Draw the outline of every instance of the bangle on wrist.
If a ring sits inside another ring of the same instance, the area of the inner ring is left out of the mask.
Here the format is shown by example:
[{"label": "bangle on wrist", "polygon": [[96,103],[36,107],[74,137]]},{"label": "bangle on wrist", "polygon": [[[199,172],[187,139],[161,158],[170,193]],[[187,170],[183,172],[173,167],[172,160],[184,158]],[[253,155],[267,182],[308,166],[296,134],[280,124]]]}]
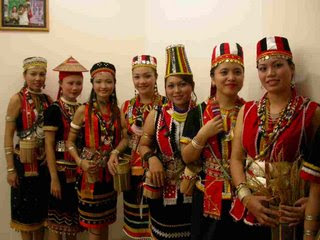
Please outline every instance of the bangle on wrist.
[{"label": "bangle on wrist", "polygon": [[144,163],[148,163],[149,159],[154,156],[156,156],[156,154],[154,152],[150,151],[144,154],[142,159]]},{"label": "bangle on wrist", "polygon": [[83,159],[81,158],[80,157],[79,163],[79,167],[82,168],[82,163]]},{"label": "bangle on wrist", "polygon": [[310,230],[304,230],[304,231],[303,235],[306,236],[316,236],[317,232],[318,231]]},{"label": "bangle on wrist", "polygon": [[202,150],[205,146],[204,145],[200,145],[196,139],[194,137],[191,142],[191,143],[193,147],[194,148],[198,150]]},{"label": "bangle on wrist", "polygon": [[113,149],[111,152],[111,154],[116,154],[116,155],[120,154],[120,151],[117,149]]},{"label": "bangle on wrist", "polygon": [[251,191],[250,190],[247,186],[245,182],[240,183],[239,185],[237,185],[236,189],[236,193],[240,201],[242,202],[243,199],[247,196],[251,195]]}]

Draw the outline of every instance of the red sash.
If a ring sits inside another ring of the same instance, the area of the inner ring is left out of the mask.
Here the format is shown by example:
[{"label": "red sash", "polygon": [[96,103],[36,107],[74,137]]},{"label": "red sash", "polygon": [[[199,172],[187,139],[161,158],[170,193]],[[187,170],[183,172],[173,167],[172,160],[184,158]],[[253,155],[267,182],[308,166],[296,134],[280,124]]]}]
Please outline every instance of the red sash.
[{"label": "red sash", "polygon": [[[20,92],[21,100],[22,123],[23,130],[26,130],[32,128],[35,123],[40,115],[44,116],[43,115],[44,110],[48,107],[50,103],[46,97],[45,94],[34,95],[34,99],[31,97],[31,93],[29,92],[27,88],[22,88]],[[39,165],[37,160],[32,163],[24,163],[24,175],[27,176],[38,176],[38,169]],[[43,155],[44,147],[45,146],[40,146],[40,147],[37,151],[37,156],[39,156]],[[29,134],[34,134],[34,132],[33,132]],[[34,102],[35,98],[36,102]]]},{"label": "red sash", "polygon": [[[227,174],[230,175],[229,168],[226,168],[224,172],[221,166],[229,165],[229,161],[231,153],[231,139],[233,135],[233,130],[240,107],[244,104],[244,100],[239,98],[236,103],[236,108],[229,110],[222,110],[226,112],[223,122],[225,132],[224,135],[220,134],[214,136],[208,139],[207,144],[202,153],[202,156],[206,159],[205,168],[206,176],[204,185],[205,185],[203,209],[203,215],[217,219],[220,219],[221,213],[222,199],[231,199],[231,182],[223,175]],[[221,115],[220,105],[214,97],[209,99],[203,114],[203,126],[205,124],[216,116]]]}]

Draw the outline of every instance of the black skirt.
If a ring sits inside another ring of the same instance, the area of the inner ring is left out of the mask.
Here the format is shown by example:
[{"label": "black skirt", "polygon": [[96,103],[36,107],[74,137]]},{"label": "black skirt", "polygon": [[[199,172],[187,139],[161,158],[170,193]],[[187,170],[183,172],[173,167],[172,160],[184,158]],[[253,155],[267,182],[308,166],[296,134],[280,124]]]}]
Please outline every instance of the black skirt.
[{"label": "black skirt", "polygon": [[43,226],[45,221],[47,217],[48,207],[49,183],[49,179],[47,167],[46,165],[42,165],[39,161],[38,176],[26,177],[24,175],[24,165],[20,161],[18,155],[14,155],[14,163],[18,176],[19,184],[17,188],[11,187],[11,221],[10,226],[14,229],[18,231],[25,231],[27,232],[39,230]]},{"label": "black skirt", "polygon": [[158,240],[173,239],[182,240],[186,240],[190,239],[191,233],[191,203],[183,203],[183,196],[180,192],[178,195],[178,200],[176,205],[168,205],[164,206],[162,198],[153,200],[148,199],[149,209],[150,207],[151,229],[153,237]]},{"label": "black skirt", "polygon": [[58,175],[61,188],[61,193],[62,199],[58,199],[51,195],[50,195],[49,199],[48,216],[48,228],[52,231],[56,232],[60,234],[65,233],[69,235],[74,235],[81,231],[82,227],[81,229],[79,222],[78,205],[78,199],[77,192],[75,186],[75,182],[67,183],[66,181],[65,172],[58,172]]}]

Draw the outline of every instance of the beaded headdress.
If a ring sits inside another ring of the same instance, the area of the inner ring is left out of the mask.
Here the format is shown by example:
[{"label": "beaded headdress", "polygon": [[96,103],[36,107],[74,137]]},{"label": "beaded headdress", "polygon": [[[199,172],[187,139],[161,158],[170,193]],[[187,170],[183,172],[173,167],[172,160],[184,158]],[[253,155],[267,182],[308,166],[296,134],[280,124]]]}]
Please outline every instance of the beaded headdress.
[{"label": "beaded headdress", "polygon": [[282,37],[278,36],[273,36],[275,37],[266,37],[260,40],[257,44],[257,62],[268,59],[272,56],[273,56],[285,59],[291,59],[293,58],[287,38]]},{"label": "beaded headdress", "polygon": [[47,67],[47,60],[45,58],[39,57],[31,57],[24,59],[23,63],[23,67],[24,71],[37,67],[44,68],[46,71]]},{"label": "beaded headdress", "polygon": [[186,75],[193,76],[186,54],[184,45],[180,44],[176,44],[178,45],[171,45],[166,48],[166,54],[167,58],[165,78],[166,78],[172,75]]},{"label": "beaded headdress", "polygon": [[115,66],[113,64],[105,62],[99,62],[95,64],[94,64],[90,70],[90,74],[92,78],[98,73],[101,72],[108,72],[115,76],[116,70]]},{"label": "beaded headdress", "polygon": [[215,68],[216,67],[220,64],[224,62],[234,62],[240,64],[242,67],[244,63],[243,51],[241,46],[237,43],[221,43],[221,44],[214,47],[211,60],[211,68]]},{"label": "beaded headdress", "polygon": [[137,55],[139,56],[135,56],[132,60],[132,69],[133,69],[137,67],[144,67],[142,66],[150,67],[154,69],[158,68],[157,67],[157,59],[155,57],[148,55]]}]

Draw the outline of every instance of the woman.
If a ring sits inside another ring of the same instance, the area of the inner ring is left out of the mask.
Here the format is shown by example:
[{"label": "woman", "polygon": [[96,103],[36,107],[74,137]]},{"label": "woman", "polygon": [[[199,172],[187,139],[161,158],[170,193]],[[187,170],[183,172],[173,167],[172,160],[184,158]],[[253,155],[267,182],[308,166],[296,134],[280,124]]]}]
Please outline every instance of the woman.
[{"label": "woman", "polygon": [[255,239],[270,239],[270,227],[272,227],[273,238],[280,239],[301,239],[298,232],[294,227],[302,222],[307,199],[304,196],[303,187],[299,181],[298,172],[302,158],[306,153],[307,147],[316,129],[315,119],[319,112],[317,104],[303,97],[296,94],[293,80],[295,67],[289,45],[288,40],[282,37],[268,37],[259,41],[257,45],[257,65],[258,73],[262,86],[266,89],[266,93],[259,102],[248,102],[240,111],[236,126],[231,161],[231,170],[232,178],[237,190],[238,198],[235,202],[233,211],[236,221],[244,218],[247,223],[264,225],[257,234]]},{"label": "woman", "polygon": [[[320,195],[320,184],[319,186],[320,180],[319,175],[320,169],[320,164],[319,160],[320,154],[320,127],[319,127],[313,139],[310,155],[303,164],[303,166],[300,174],[303,179],[310,182],[310,189],[309,198],[306,206],[304,222],[304,239],[307,240],[314,240],[314,239],[318,240],[320,237],[320,230],[319,232],[320,224],[320,201],[319,203]],[[320,118],[317,120],[320,121]]]},{"label": "woman", "polygon": [[[93,65],[90,71],[92,87],[89,102],[78,108],[71,123],[71,128],[68,138],[67,145],[69,152],[79,167],[80,175],[77,184],[79,204],[80,225],[89,230],[89,239],[93,240],[108,239],[108,226],[116,221],[116,207],[117,197],[113,187],[112,177],[107,168],[107,162],[110,157],[116,157],[118,153],[124,150],[127,143],[119,144],[121,136],[120,116],[120,112],[117,105],[115,67],[110,63],[100,62]],[[84,147],[81,154],[78,153],[75,143],[81,127],[84,132]]]},{"label": "woman", "polygon": [[[44,111],[50,104],[51,100],[47,95],[42,93],[46,78],[47,61],[41,57],[31,57],[24,60],[23,65],[24,70],[23,75],[25,81],[24,86],[20,91],[12,96],[7,109],[5,131],[4,142],[7,165],[7,180],[11,188],[11,227],[16,230],[21,232],[21,236],[23,240],[43,240],[43,225],[47,215],[47,180],[45,172],[46,168],[44,161],[45,159],[43,125],[43,115]],[[13,139],[16,131],[19,138],[18,143],[15,148]]]},{"label": "woman", "polygon": [[[124,225],[123,230],[128,236],[134,239],[150,239],[151,236],[149,228],[149,209],[145,200],[141,203],[142,193],[142,185],[144,178],[144,169],[142,165],[142,161],[138,149],[140,139],[142,135],[144,122],[150,111],[155,108],[160,106],[164,103],[165,98],[159,95],[157,91],[157,61],[155,57],[147,55],[142,55],[138,56],[135,56],[132,61],[132,76],[134,86],[138,93],[135,97],[130,100],[126,100],[122,107],[121,113],[122,125],[128,134],[131,159],[131,190],[123,192],[124,202]],[[117,162],[108,161],[109,171],[114,175]]]},{"label": "woman", "polygon": [[70,128],[70,124],[74,114],[77,109],[81,104],[77,103],[77,98],[81,93],[83,85],[83,77],[82,72],[88,71],[73,58],[71,57],[54,69],[54,71],[59,71],[59,90],[57,100],[45,111],[44,118],[45,143],[47,160],[51,178],[51,195],[49,196],[48,219],[47,221],[49,230],[48,240],[61,240],[64,233],[67,239],[76,239],[76,234],[81,231],[79,223],[78,204],[77,193],[75,188],[76,176],[76,164],[74,160],[70,155],[66,147],[66,142]]},{"label": "woman", "polygon": [[191,218],[191,197],[183,194],[179,191],[180,177],[184,170],[185,166],[181,158],[179,140],[181,136],[185,120],[188,112],[194,105],[192,98],[194,87],[193,77],[188,63],[183,45],[174,45],[167,47],[167,64],[165,82],[166,95],[168,99],[168,103],[150,112],[146,120],[143,136],[140,142],[140,152],[145,163],[148,164],[149,171],[146,182],[157,191],[161,189],[163,195],[156,199],[148,199],[149,208],[150,208],[151,229],[153,239],[177,239],[181,240],[190,238]]},{"label": "woman", "polygon": [[[190,177],[195,178],[197,173],[196,164],[200,165],[199,179],[196,183],[196,188],[193,197],[192,226],[192,235],[191,239],[203,240],[216,239],[230,239],[237,230],[238,232],[239,224],[234,222],[229,213],[233,194],[229,166],[231,151],[231,142],[238,113],[245,101],[237,95],[243,86],[244,76],[243,51],[239,44],[229,43],[223,43],[213,48],[210,73],[211,79],[211,95],[209,99],[201,104],[196,108],[189,112],[181,142],[185,144],[182,149],[183,160],[187,165],[190,170],[185,172]],[[234,231],[225,231],[225,226],[229,227]]]}]

